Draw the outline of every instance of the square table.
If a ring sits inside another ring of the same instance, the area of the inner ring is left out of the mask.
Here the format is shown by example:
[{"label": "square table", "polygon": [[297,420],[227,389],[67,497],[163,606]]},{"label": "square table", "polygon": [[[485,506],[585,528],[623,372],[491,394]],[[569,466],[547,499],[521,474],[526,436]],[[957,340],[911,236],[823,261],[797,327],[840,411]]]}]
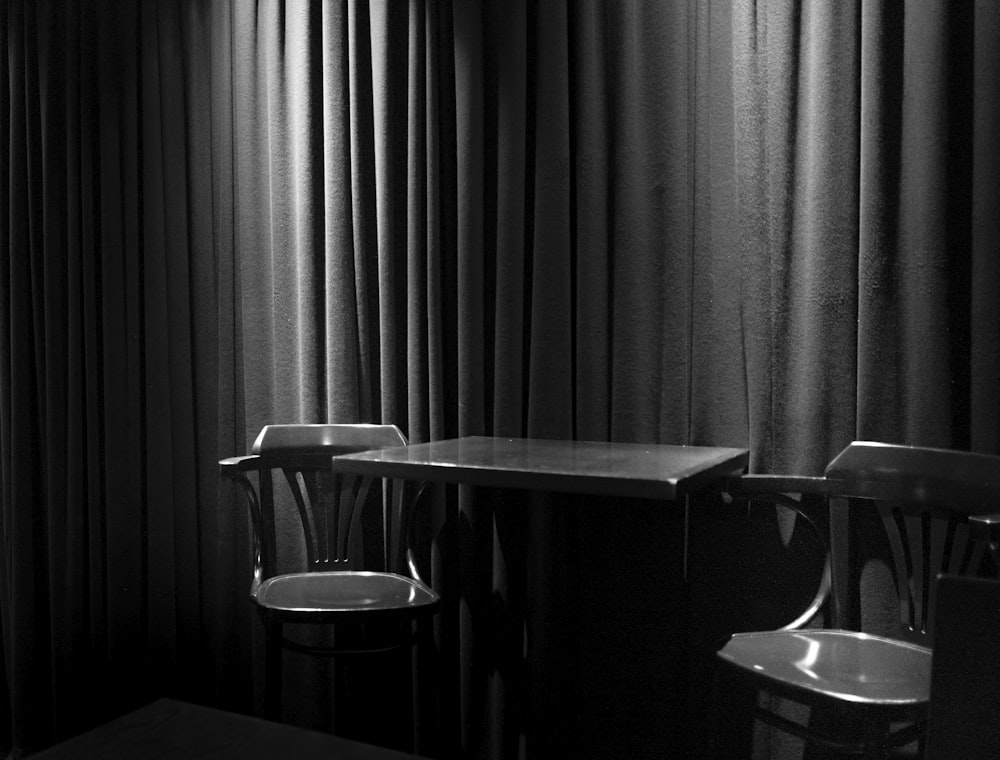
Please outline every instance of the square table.
[{"label": "square table", "polygon": [[478,486],[645,498],[676,501],[727,476],[741,473],[747,468],[749,452],[744,449],[715,447],[599,442],[472,436],[338,456],[334,460],[334,469],[344,473]]},{"label": "square table", "polygon": [[[484,490],[471,502],[491,510],[493,492],[507,493],[500,503],[520,502],[534,516],[554,510],[570,520],[566,508],[581,519],[573,550],[585,565],[568,578],[547,576],[533,559],[526,560],[532,569],[515,574],[532,587],[518,592],[534,599],[525,604],[527,682],[512,709],[532,715],[528,756],[657,757],[672,746],[682,757],[685,743],[693,740],[687,729],[689,662],[687,607],[688,540],[693,494],[709,491],[725,478],[745,472],[750,452],[736,448],[596,442],[473,436],[336,456],[331,465],[339,473],[473,487]],[[491,543],[469,537],[492,522],[463,521],[463,540],[471,541],[469,554],[458,559],[465,571],[477,576],[476,565],[494,561],[478,551]],[[464,603],[462,629],[468,634],[492,629],[489,608],[473,614]],[[534,544],[527,554],[534,558],[565,550]],[[494,601],[501,609],[510,601],[494,594]],[[498,646],[495,642],[479,642],[473,650]],[[601,527],[593,527],[594,514],[600,514]],[[565,686],[566,678],[577,678],[574,686]],[[516,492],[532,492],[519,500]],[[589,683],[579,682],[585,672]]]},{"label": "square table", "polygon": [[333,461],[333,468],[340,473],[485,487],[651,499],[684,503],[685,513],[684,542],[684,577],[687,577],[687,538],[689,530],[689,495],[726,477],[743,473],[749,462],[749,450],[738,448],[473,436],[336,456]]}]

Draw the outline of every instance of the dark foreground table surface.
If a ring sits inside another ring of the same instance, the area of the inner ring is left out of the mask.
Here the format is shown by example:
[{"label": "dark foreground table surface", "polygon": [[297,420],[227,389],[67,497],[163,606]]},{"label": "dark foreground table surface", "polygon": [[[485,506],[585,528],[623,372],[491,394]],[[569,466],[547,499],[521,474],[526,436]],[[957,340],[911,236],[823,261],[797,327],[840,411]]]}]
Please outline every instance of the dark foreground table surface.
[{"label": "dark foreground table surface", "polygon": [[216,760],[274,760],[279,757],[300,760],[417,760],[417,756],[344,739],[321,733],[246,716],[168,699],[161,699],[74,738],[32,756],[32,760],[196,760],[201,757]]},{"label": "dark foreground table surface", "polygon": [[748,463],[748,452],[744,449],[715,447],[574,441],[475,436],[336,456],[333,464],[339,472],[490,487],[658,499],[675,501],[728,475],[744,472]]}]

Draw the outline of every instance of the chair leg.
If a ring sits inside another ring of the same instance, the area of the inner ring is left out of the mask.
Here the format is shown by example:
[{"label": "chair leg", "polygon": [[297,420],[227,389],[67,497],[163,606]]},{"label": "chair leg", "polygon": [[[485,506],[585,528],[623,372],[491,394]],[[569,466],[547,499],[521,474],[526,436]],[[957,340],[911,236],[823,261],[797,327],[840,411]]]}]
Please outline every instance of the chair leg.
[{"label": "chair leg", "polygon": [[283,664],[283,649],[280,643],[282,632],[282,627],[280,623],[268,625],[265,647],[265,715],[267,719],[280,722],[282,718],[281,707]]},{"label": "chair leg", "polygon": [[423,684],[421,676],[421,645],[423,625],[417,619],[413,624],[415,629],[414,640],[409,650],[411,675],[410,679],[411,693],[410,707],[411,723],[411,739],[413,752],[426,754],[423,738],[425,734],[421,708],[424,707],[420,698]]},{"label": "chair leg", "polygon": [[423,619],[415,622],[416,629],[415,640],[411,649],[412,683],[412,710],[413,750],[416,754],[436,756],[440,744],[439,727],[440,710],[439,677],[439,660],[432,619]]}]

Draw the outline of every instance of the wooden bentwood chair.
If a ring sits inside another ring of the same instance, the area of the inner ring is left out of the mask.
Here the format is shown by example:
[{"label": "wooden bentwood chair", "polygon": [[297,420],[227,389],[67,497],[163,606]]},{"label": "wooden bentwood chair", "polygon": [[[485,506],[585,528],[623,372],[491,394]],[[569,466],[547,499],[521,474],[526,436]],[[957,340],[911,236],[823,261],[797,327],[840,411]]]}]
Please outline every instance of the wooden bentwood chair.
[{"label": "wooden bentwood chair", "polygon": [[[418,639],[433,642],[429,621],[440,605],[439,596],[421,579],[410,543],[410,510],[420,494],[407,498],[405,482],[336,474],[331,469],[332,455],[407,445],[405,437],[395,425],[331,424],[265,425],[254,443],[251,454],[220,460],[220,474],[241,486],[245,492],[253,526],[254,564],[250,595],[266,630],[265,709],[268,718],[281,719],[282,653],[284,649],[320,656],[374,653],[415,645]],[[285,521],[300,526],[305,550],[297,568],[289,569],[283,543],[280,559],[276,527],[276,510],[293,505],[298,517]],[[288,637],[285,631],[286,624],[317,624],[333,627],[322,645]],[[377,548],[364,540],[372,520],[362,520],[365,508],[381,494],[382,523],[374,530]],[[283,495],[274,482],[276,473],[291,490]]]},{"label": "wooden bentwood chair", "polygon": [[[932,655],[931,649],[939,573],[968,576],[997,573],[996,514],[1000,509],[1000,457],[956,451],[855,441],[830,462],[823,477],[744,476],[730,483],[730,495],[746,505],[771,504],[794,510],[804,517],[827,549],[826,569],[812,605],[794,621],[783,629],[734,634],[718,652],[719,678],[756,696],[753,717],[829,752],[868,758],[890,757],[904,746],[922,751],[929,699]],[[888,539],[900,612],[898,633],[890,638],[845,629],[849,559],[838,551],[847,543],[847,510],[876,509]],[[770,709],[766,694],[787,699],[810,708],[806,725]],[[831,543],[804,503],[817,497],[830,516]],[[825,610],[834,628],[805,628]]]}]

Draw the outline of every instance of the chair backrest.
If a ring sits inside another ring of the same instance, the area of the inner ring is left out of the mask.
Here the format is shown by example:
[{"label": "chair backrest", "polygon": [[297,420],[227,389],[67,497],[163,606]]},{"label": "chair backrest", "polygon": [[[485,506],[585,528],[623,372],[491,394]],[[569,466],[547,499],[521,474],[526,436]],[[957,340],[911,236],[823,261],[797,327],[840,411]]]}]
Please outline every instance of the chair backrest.
[{"label": "chair backrest", "polygon": [[925,752],[926,760],[950,760],[957,757],[966,760],[993,760],[1000,756],[1000,650],[1000,581],[943,575],[938,581],[939,623],[935,628],[927,738]]},{"label": "chair backrest", "polygon": [[[256,440],[250,455],[222,460],[221,472],[239,482],[247,493],[255,535],[255,584],[278,573],[278,544],[275,513],[276,508],[294,503],[305,549],[305,571],[372,569],[363,562],[363,552],[371,559],[372,547],[364,545],[362,517],[369,502],[381,495],[382,519],[379,539],[380,569],[395,571],[404,566],[406,546],[405,484],[401,481],[384,481],[367,476],[340,475],[333,472],[330,459],[335,455],[407,445],[406,439],[396,425],[338,424],[289,424],[264,426]],[[286,483],[289,491],[282,495],[276,481]],[[256,472],[256,484],[246,477],[249,472]]]},{"label": "chair backrest", "polygon": [[[1000,512],[1000,457],[968,452],[857,441],[853,443],[832,460],[825,471],[832,507],[836,512],[838,501],[849,500],[853,508],[868,500],[875,504],[888,539],[900,609],[900,638],[929,645],[937,606],[938,575],[943,573],[966,576],[995,573],[985,542],[974,540],[969,531],[969,515]],[[844,577],[835,569],[835,577]]]}]

